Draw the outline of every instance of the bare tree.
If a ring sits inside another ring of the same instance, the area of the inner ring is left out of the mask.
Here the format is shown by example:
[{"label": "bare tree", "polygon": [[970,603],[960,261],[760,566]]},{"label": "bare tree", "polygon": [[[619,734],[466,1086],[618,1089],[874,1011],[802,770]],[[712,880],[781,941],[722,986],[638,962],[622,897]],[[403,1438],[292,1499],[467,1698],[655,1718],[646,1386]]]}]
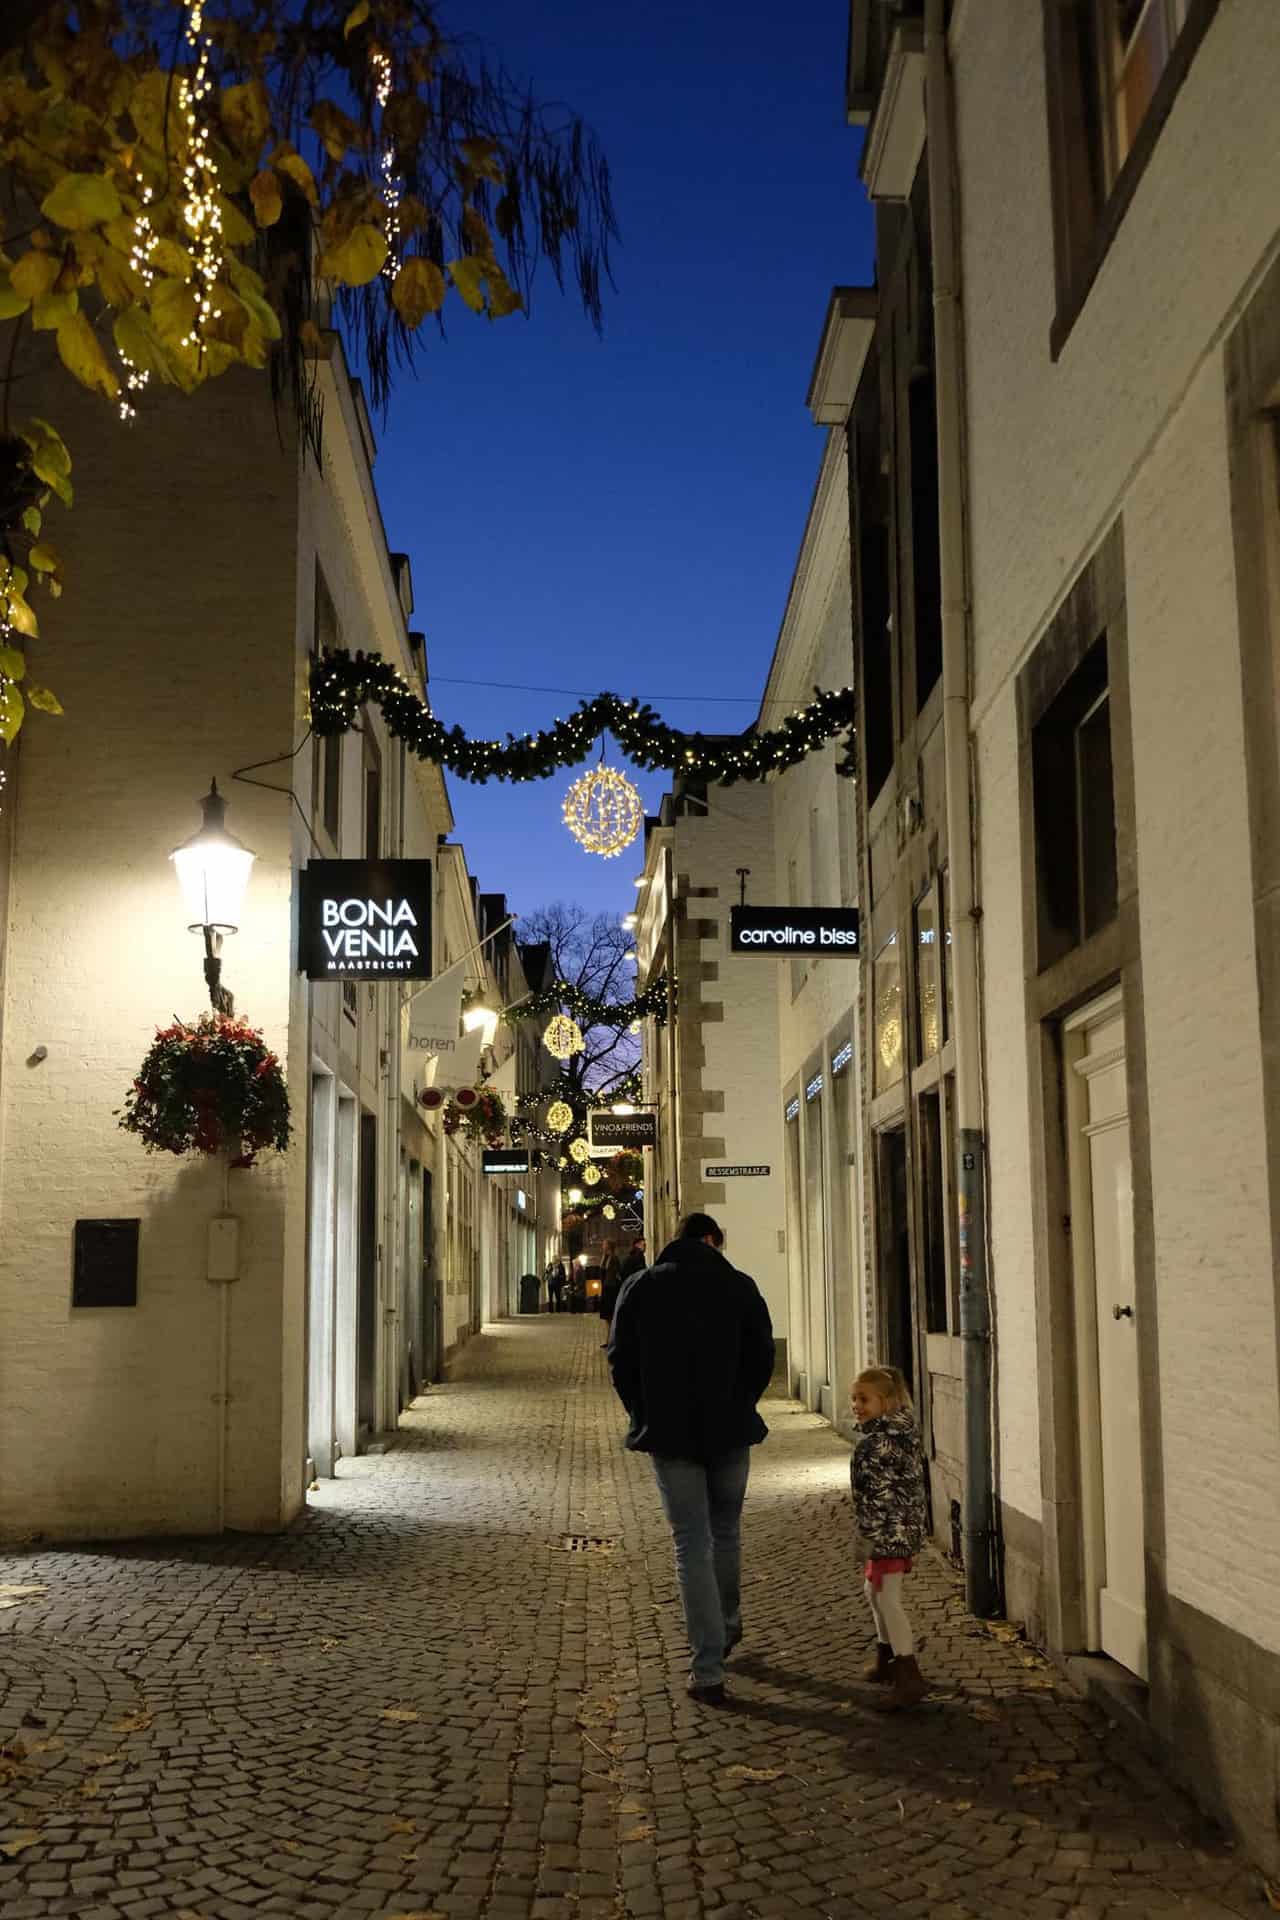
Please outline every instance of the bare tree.
[{"label": "bare tree", "polygon": [[[553,978],[598,1002],[624,1009],[635,997],[635,978],[626,956],[632,951],[632,936],[611,916],[591,912],[582,906],[558,902],[520,917],[521,943],[546,943],[551,951]],[[565,1062],[564,1076],[568,1098],[603,1091],[631,1076],[640,1062],[639,1037],[630,1032],[628,1022],[584,1024],[581,1020],[586,1048]]]}]

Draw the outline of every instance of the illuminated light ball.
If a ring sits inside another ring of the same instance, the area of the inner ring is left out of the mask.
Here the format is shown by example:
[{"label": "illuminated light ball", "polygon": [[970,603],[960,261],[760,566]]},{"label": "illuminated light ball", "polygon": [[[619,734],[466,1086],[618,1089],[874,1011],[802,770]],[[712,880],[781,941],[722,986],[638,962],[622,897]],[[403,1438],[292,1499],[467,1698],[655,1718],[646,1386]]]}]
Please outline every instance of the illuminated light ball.
[{"label": "illuminated light ball", "polygon": [[588,1141],[582,1137],[578,1137],[570,1145],[569,1152],[572,1159],[580,1165],[585,1164],[589,1157],[589,1148]]},{"label": "illuminated light ball", "polygon": [[633,1035],[638,1035],[641,1030],[641,1021],[638,1019],[631,1021],[628,1031]]},{"label": "illuminated light ball", "polygon": [[585,849],[604,857],[615,857],[635,839],[643,823],[643,805],[637,789],[627,777],[616,769],[600,766],[579,777],[568,790],[563,805],[563,816],[568,829]]},{"label": "illuminated light ball", "polygon": [[567,1155],[561,1155],[559,1159],[559,1167],[563,1170],[568,1169],[572,1163]]},{"label": "illuminated light ball", "polygon": [[581,1030],[576,1022],[565,1014],[556,1016],[549,1024],[543,1036],[543,1043],[552,1056],[559,1059],[567,1059],[574,1054],[584,1050],[585,1044]]},{"label": "illuminated light ball", "polygon": [[573,1111],[569,1104],[562,1100],[557,1100],[549,1108],[546,1115],[546,1121],[549,1128],[557,1133],[562,1134],[573,1124]]},{"label": "illuminated light ball", "polygon": [[583,1168],[583,1179],[588,1187],[593,1187],[600,1183],[602,1176],[599,1167],[590,1163]]},{"label": "illuminated light ball", "polygon": [[612,1203],[606,1203],[602,1209],[604,1218],[611,1221],[616,1218],[616,1209]]}]

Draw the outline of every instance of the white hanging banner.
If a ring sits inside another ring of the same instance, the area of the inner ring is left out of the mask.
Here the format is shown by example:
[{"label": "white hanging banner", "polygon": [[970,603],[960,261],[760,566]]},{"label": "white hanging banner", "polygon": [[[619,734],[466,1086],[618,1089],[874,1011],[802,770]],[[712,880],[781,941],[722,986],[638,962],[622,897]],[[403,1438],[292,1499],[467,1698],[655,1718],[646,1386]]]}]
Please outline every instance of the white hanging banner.
[{"label": "white hanging banner", "polygon": [[406,1087],[412,1083],[415,1095],[439,1079],[452,1084],[468,1083],[474,1076],[474,1066],[464,1079],[457,1068],[461,1049],[469,1046],[473,1037],[460,1035],[462,977],[446,975],[416,996],[402,1011],[402,1082]]},{"label": "white hanging banner", "polygon": [[513,1099],[516,1093],[516,1076],[517,1054],[514,1048],[511,1053],[495,1070],[488,1078],[487,1084],[505,1096],[509,1096]]},{"label": "white hanging banner", "polygon": [[470,1086],[476,1083],[479,1077],[481,1055],[484,1044],[484,1032],[481,1027],[472,1032],[463,1034],[456,1044],[456,1052],[443,1058],[440,1069],[440,1079],[456,1087]]}]

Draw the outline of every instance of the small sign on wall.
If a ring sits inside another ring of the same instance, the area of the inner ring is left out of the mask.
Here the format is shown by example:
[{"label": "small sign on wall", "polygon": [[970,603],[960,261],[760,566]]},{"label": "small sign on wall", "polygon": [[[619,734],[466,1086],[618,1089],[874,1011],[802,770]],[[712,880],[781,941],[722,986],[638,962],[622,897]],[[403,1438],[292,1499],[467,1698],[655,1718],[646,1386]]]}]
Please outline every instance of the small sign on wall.
[{"label": "small sign on wall", "polygon": [[76,1221],[74,1228],[72,1308],[136,1307],[137,1303],[138,1255],[140,1221],[136,1218],[118,1219],[85,1219]]},{"label": "small sign on wall", "polygon": [[432,861],[321,860],[309,862],[300,875],[299,968],[312,980],[337,981],[393,979],[427,979],[431,978]]},{"label": "small sign on wall", "polygon": [[705,1163],[702,1170],[703,1181],[720,1181],[728,1178],[747,1177],[768,1177],[771,1172],[771,1165],[762,1163]]},{"label": "small sign on wall", "polygon": [[527,1175],[530,1170],[530,1155],[528,1149],[506,1147],[498,1149],[484,1149],[483,1154],[483,1171],[486,1175],[507,1174]]},{"label": "small sign on wall", "polygon": [[730,907],[730,952],[744,954],[818,958],[858,958],[860,953],[860,919],[858,908],[817,908],[743,905]]}]

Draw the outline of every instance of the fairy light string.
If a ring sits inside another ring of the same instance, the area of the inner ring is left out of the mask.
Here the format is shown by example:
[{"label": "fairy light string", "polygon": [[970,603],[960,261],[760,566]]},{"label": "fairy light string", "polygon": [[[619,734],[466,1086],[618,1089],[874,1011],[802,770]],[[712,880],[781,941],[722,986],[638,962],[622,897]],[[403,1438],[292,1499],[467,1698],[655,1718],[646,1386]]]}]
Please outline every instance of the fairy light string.
[{"label": "fairy light string", "polygon": [[310,682],[311,722],[317,735],[347,732],[364,704],[378,707],[389,732],[420,759],[442,766],[468,782],[539,780],[587,758],[602,733],[609,732],[630,761],[649,770],[676,770],[723,785],[763,780],[798,763],[808,755],[844,735],[844,753],[835,770],[845,778],[856,775],[854,740],[856,701],[853,689],[816,690],[812,702],[788,715],[780,726],[724,738],[684,732],[666,725],[651,706],[606,691],[583,703],[568,717],[535,734],[471,740],[459,727],[446,728],[394,667],[377,654],[337,649],[320,653],[312,663]]},{"label": "fairy light string", "polygon": [[[158,239],[148,210],[155,200],[154,189],[136,172],[134,177],[140,203],[134,219],[129,259],[130,266],[144,287],[149,289],[155,280],[152,258]],[[118,403],[120,421],[127,424],[136,419],[136,408],[133,402],[149,384],[150,370],[139,367],[123,349],[118,349],[119,358],[125,373],[125,380]]]},{"label": "fairy light string", "polygon": [[214,87],[211,72],[211,43],[203,33],[205,0],[191,0],[184,28],[184,41],[195,58],[194,74],[180,78],[178,93],[179,107],[187,126],[188,148],[183,170],[183,221],[190,237],[193,266],[188,282],[195,292],[195,318],[181,345],[201,349],[210,323],[221,317],[221,309],[215,304],[214,291],[222,266],[222,217],[218,169],[212,153],[210,128],[204,105]]},{"label": "fairy light string", "polygon": [[[383,199],[386,210],[385,230],[388,250],[381,272],[386,279],[394,281],[400,264],[398,258],[400,186],[394,170],[394,148],[389,142],[383,148],[381,156]],[[393,77],[391,58],[384,50],[375,47],[371,54],[375,95],[380,113],[384,113],[391,97]]]}]

